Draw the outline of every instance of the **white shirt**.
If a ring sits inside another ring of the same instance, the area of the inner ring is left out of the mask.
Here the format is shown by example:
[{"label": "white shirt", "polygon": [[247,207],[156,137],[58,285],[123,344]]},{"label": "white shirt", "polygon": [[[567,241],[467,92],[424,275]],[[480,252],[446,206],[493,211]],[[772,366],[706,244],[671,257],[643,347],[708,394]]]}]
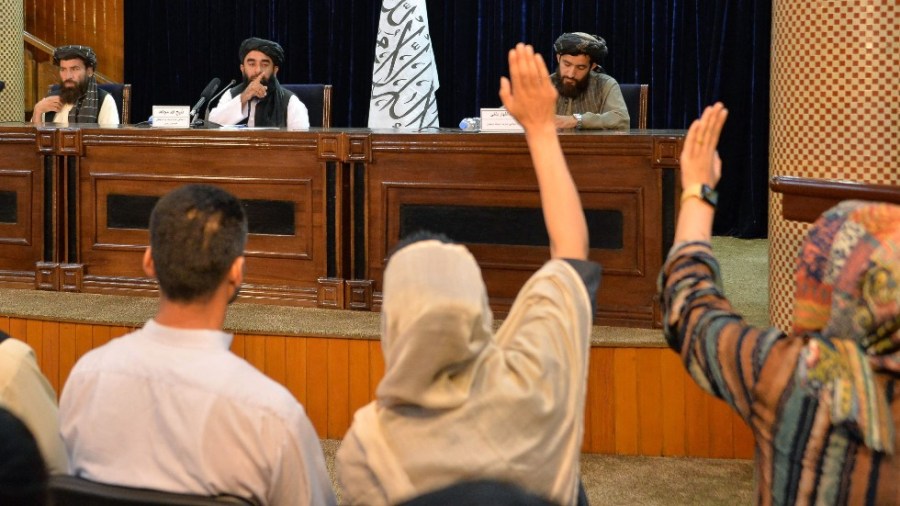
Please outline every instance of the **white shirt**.
[{"label": "white shirt", "polygon": [[64,446],[59,434],[58,413],[56,394],[46,378],[42,374],[37,363],[34,351],[25,343],[13,338],[8,338],[0,344],[0,404],[23,421],[35,438],[51,474],[66,474],[68,465]]},{"label": "white shirt", "polygon": [[[111,94],[107,94],[101,104],[98,114],[98,119],[97,123],[101,125],[116,125],[120,124],[119,115],[115,101]],[[69,113],[75,104],[64,104],[61,110],[57,112],[54,118],[54,123],[64,125],[68,125]]]},{"label": "white shirt", "polygon": [[[240,94],[232,96],[230,91],[221,96],[215,108],[209,112],[209,121],[223,125],[235,125],[246,119],[248,127],[255,127],[255,110],[257,99],[250,100],[242,108]],[[289,99],[287,113],[287,129],[306,129],[310,128],[308,109],[295,95]]]},{"label": "white shirt", "polygon": [[291,505],[332,504],[336,502],[325,467],[321,444],[301,405],[281,386],[229,351],[232,335],[218,331],[174,329],[149,320],[143,328],[87,353],[76,364],[64,388],[60,406],[61,432],[69,454],[71,474],[100,482],[174,492],[213,495],[226,493],[248,498],[260,504]]}]

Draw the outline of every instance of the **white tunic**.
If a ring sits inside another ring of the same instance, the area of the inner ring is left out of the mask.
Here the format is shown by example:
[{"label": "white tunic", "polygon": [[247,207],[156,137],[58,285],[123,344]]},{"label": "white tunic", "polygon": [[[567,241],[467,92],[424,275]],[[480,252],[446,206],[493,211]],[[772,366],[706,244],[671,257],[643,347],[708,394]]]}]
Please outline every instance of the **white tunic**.
[{"label": "white tunic", "polygon": [[[230,90],[222,95],[217,104],[209,113],[209,121],[223,125],[235,125],[246,119],[248,127],[255,127],[255,108],[257,100],[251,100],[242,107],[239,94],[232,96]],[[310,128],[308,109],[296,96],[291,96],[288,103],[287,118],[287,129],[306,129]]]},{"label": "white tunic", "polygon": [[[116,125],[120,124],[119,114],[115,100],[110,94],[107,94],[101,104],[98,114],[98,119],[97,123],[104,126],[111,125]],[[54,118],[54,123],[64,125],[68,125],[69,113],[75,104],[64,104],[61,110],[57,112]]]},{"label": "white tunic", "polygon": [[281,386],[229,351],[232,335],[218,331],[174,329],[149,320],[143,328],[89,352],[76,363],[63,391],[60,407],[61,430],[69,455],[72,474],[100,482],[183,493],[214,495],[226,493],[251,499],[260,504],[296,505],[336,503],[325,467],[321,444],[301,405]]}]

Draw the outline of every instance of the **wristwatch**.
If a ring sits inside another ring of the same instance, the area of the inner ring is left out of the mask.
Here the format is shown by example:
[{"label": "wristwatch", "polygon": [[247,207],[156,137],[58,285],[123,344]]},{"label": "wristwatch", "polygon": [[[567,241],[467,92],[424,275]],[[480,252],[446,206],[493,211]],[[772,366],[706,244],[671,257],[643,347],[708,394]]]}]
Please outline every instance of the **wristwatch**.
[{"label": "wristwatch", "polygon": [[582,114],[576,113],[572,115],[576,119],[576,124],[575,129],[579,130],[583,128],[583,119]]},{"label": "wristwatch", "polygon": [[718,195],[716,191],[713,188],[706,184],[696,183],[684,188],[681,197],[681,203],[685,202],[687,199],[696,197],[709,205],[715,209],[717,205]]}]

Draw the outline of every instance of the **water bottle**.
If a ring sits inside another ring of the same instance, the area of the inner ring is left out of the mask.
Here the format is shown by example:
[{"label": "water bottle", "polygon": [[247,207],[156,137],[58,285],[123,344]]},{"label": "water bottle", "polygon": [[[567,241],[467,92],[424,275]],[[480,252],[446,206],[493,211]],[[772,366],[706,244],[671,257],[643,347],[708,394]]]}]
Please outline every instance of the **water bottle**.
[{"label": "water bottle", "polygon": [[481,125],[481,117],[470,117],[462,119],[459,125],[460,129],[464,131],[470,131],[474,132],[476,131],[480,131]]}]

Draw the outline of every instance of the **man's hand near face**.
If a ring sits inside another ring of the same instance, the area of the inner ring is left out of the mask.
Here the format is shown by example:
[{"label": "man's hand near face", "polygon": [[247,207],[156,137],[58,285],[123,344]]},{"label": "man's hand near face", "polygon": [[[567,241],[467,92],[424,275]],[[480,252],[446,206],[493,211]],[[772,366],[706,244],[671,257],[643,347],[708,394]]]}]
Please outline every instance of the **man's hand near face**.
[{"label": "man's hand near face", "polygon": [[267,94],[267,88],[261,81],[265,75],[262,72],[252,79],[241,94],[241,104],[243,108],[252,98],[256,98],[263,99]]},{"label": "man's hand near face", "polygon": [[62,101],[59,96],[53,95],[55,96],[49,96],[41,100],[35,104],[33,112],[32,121],[34,123],[38,123],[42,122],[43,115],[48,112],[58,112],[62,109],[63,105]]}]

